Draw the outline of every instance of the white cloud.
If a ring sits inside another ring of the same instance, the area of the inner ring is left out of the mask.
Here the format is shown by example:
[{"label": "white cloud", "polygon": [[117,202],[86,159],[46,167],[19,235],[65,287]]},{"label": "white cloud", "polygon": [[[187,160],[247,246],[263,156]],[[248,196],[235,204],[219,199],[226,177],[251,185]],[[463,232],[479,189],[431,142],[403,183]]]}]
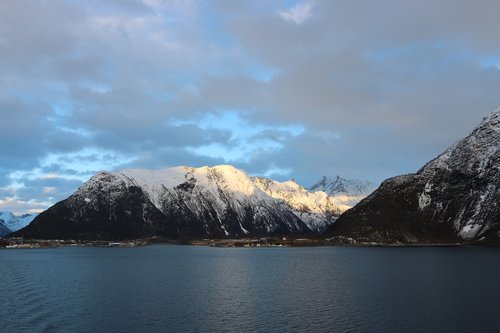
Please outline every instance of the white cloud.
[{"label": "white cloud", "polygon": [[53,203],[44,201],[29,200],[25,201],[14,197],[8,197],[0,199],[0,211],[11,212],[15,214],[34,213],[39,213],[43,211]]},{"label": "white cloud", "polygon": [[282,18],[289,22],[292,22],[296,24],[301,24],[303,23],[312,17],[313,1],[307,1],[305,2],[299,3],[292,7],[284,11],[280,11],[279,14]]},{"label": "white cloud", "polygon": [[57,191],[56,187],[52,187],[48,186],[47,187],[43,187],[42,190],[43,193],[53,193]]}]

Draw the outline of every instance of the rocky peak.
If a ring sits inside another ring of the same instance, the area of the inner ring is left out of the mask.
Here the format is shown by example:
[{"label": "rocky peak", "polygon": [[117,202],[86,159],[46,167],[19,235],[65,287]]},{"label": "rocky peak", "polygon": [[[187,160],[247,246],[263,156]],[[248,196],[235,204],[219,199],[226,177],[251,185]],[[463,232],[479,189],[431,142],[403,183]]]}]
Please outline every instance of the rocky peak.
[{"label": "rocky peak", "polygon": [[372,242],[390,243],[395,242],[412,243],[474,241],[497,242],[500,238],[500,153],[500,109],[486,117],[468,136],[451,146],[442,154],[428,163],[416,173],[392,178],[384,181],[378,190],[340,217],[337,223],[329,229],[329,234]]},{"label": "rocky peak", "polygon": [[476,127],[470,135],[451,146],[442,154],[424,166],[418,173],[423,174],[435,173],[437,170],[458,171],[463,173],[484,175],[485,171],[493,167],[494,161],[498,159],[500,146],[500,109],[483,118],[480,124]]}]

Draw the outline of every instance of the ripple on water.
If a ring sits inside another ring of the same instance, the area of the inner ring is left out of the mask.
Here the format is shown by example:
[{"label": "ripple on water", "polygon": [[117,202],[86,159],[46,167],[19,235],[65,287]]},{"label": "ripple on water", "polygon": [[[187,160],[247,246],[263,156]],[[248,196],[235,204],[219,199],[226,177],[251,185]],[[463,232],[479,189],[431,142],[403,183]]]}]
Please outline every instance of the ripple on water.
[{"label": "ripple on water", "polygon": [[[200,332],[317,332],[454,331],[493,331],[500,326],[498,315],[500,260],[499,249],[458,248],[454,249],[439,248],[391,249],[366,248],[225,249],[160,245],[131,249],[66,248],[28,251],[0,251],[2,282],[0,288],[0,325],[2,332]],[[482,318],[475,322],[469,318]]]},{"label": "ripple on water", "polygon": [[[39,281],[36,276],[32,275],[32,268],[21,263],[10,260],[2,260],[2,276],[3,280],[1,292],[4,301],[1,306],[2,310],[2,331],[7,332],[56,332],[55,318],[54,314],[51,310],[51,305],[46,300],[48,296],[45,292],[44,286],[38,283]],[[5,251],[11,253],[16,251]]]}]

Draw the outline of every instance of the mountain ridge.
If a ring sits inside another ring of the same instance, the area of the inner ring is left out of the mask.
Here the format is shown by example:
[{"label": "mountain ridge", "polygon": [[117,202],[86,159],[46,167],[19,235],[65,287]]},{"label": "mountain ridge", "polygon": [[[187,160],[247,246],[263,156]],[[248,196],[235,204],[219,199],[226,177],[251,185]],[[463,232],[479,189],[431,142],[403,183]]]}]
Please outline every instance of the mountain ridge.
[{"label": "mountain ridge", "polygon": [[17,215],[10,212],[0,212],[0,238],[5,236],[10,233],[18,230],[23,228],[29,224],[35,218],[37,214],[23,214]]},{"label": "mountain ridge", "polygon": [[474,242],[497,242],[500,238],[500,156],[500,109],[485,117],[469,135],[455,143],[434,159],[426,164],[414,174],[402,175],[385,180],[378,189],[350,210],[339,217],[338,221],[327,230],[326,235],[357,241],[383,243]]},{"label": "mountain ridge", "polygon": [[357,179],[349,179],[343,178],[338,175],[332,178],[324,176],[316,183],[308,188],[311,191],[321,191],[326,193],[327,195],[336,197],[339,204],[342,204],[350,208],[366,197],[376,189],[376,185],[370,181]]},{"label": "mountain ridge", "polygon": [[251,177],[243,171],[229,165],[194,168],[182,166],[158,170],[138,169],[128,169],[113,173],[99,172],[82,185],[74,194],[43,212],[27,227],[13,235],[36,238],[49,238],[118,239],[147,237],[156,235],[166,237],[238,237],[247,235],[294,234],[319,233],[333,223],[344,207],[336,206],[334,199],[322,192],[311,193],[299,185],[288,182],[280,182],[260,177]]}]

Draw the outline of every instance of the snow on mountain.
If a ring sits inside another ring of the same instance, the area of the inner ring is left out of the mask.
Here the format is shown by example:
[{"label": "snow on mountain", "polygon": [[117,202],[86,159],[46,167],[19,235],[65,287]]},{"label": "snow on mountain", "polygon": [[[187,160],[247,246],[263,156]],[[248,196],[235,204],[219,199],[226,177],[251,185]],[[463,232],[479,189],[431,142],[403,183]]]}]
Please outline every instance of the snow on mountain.
[{"label": "snow on mountain", "polygon": [[218,205],[225,206],[220,194],[220,190],[230,193],[233,198],[241,200],[269,200],[255,185],[247,174],[240,170],[228,165],[220,165],[212,168],[207,167],[193,168],[183,166],[160,170],[134,169],[124,170],[116,174],[119,179],[123,181],[129,186],[133,185],[141,187],[155,205],[160,211],[163,204],[165,191],[175,189],[179,186],[186,183],[195,183],[198,188],[201,188],[215,198]]},{"label": "snow on mountain", "polygon": [[334,197],[335,203],[338,205],[343,205],[348,208],[350,208],[366,197],[376,189],[376,185],[366,180],[348,179],[343,178],[337,175],[335,178],[329,178],[325,176],[318,182],[309,188],[310,191],[323,191],[328,195]]},{"label": "snow on mountain", "polygon": [[268,235],[274,233],[301,233],[320,232],[330,225],[345,207],[335,205],[334,201],[323,192],[309,193],[304,188],[293,182],[280,183],[272,180],[249,176],[243,171],[229,165],[220,165],[213,167],[192,168],[184,166],[160,170],[132,169],[114,173],[100,172],[83,185],[71,196],[40,215],[29,228],[23,229],[23,235],[38,238],[67,237],[82,238],[134,238],[152,235],[161,235],[171,237],[210,237],[257,235]]},{"label": "snow on mountain", "polygon": [[[251,206],[257,206],[264,202],[270,206],[283,202],[292,207],[293,213],[307,225],[312,231],[321,232],[333,222],[335,217],[345,210],[345,206],[336,206],[331,198],[322,192],[310,193],[304,188],[292,181],[282,183],[269,179],[258,177],[251,177],[244,172],[230,165],[220,165],[213,167],[189,168],[184,166],[160,170],[135,169],[122,171],[117,175],[126,183],[139,186],[147,193],[149,198],[157,208],[163,211],[165,198],[164,194],[166,189],[173,190],[182,184],[191,182],[202,188],[205,196],[209,194],[214,200],[213,208],[222,217],[227,207],[227,199],[230,195],[237,211],[243,207],[238,207],[240,203],[246,203]],[[190,204],[190,210],[194,212],[201,211],[196,202]],[[272,226],[267,226],[267,232],[272,232]],[[226,193],[225,198],[220,195],[222,191]],[[246,229],[242,228],[243,233],[246,233]]]},{"label": "snow on mountain", "polygon": [[[418,173],[425,177],[429,178],[419,196],[419,208],[422,210],[426,208],[436,211],[442,211],[445,203],[441,200],[439,191],[443,188],[439,181],[443,172],[459,175],[465,182],[468,177],[472,179],[467,187],[468,193],[466,197],[468,204],[461,208],[453,220],[453,226],[461,239],[470,240],[484,235],[494,229],[498,229],[500,224],[500,210],[498,206],[500,199],[500,109],[484,118],[480,124],[470,135],[451,146],[442,154],[424,166]],[[500,230],[496,236],[500,237]]]},{"label": "snow on mountain", "polygon": [[307,224],[310,229],[316,232],[322,232],[335,221],[336,217],[349,208],[337,203],[334,198],[330,197],[323,191],[310,192],[292,180],[281,183],[270,179],[258,177],[253,177],[253,181],[262,191],[273,198],[286,202],[292,209],[295,215]]},{"label": "snow on mountain", "polygon": [[7,230],[8,228],[8,233],[16,231],[28,225],[36,216],[36,214],[28,214],[16,215],[12,213],[8,212],[0,212],[0,222]]},{"label": "snow on mountain", "polygon": [[471,134],[450,147],[443,153],[420,169],[417,173],[395,177],[384,181],[380,187],[366,199],[340,217],[334,226],[330,227],[328,234],[384,243],[397,242],[409,243],[414,242],[443,242],[482,241],[499,242],[500,235],[500,109],[488,116],[473,130]]}]

